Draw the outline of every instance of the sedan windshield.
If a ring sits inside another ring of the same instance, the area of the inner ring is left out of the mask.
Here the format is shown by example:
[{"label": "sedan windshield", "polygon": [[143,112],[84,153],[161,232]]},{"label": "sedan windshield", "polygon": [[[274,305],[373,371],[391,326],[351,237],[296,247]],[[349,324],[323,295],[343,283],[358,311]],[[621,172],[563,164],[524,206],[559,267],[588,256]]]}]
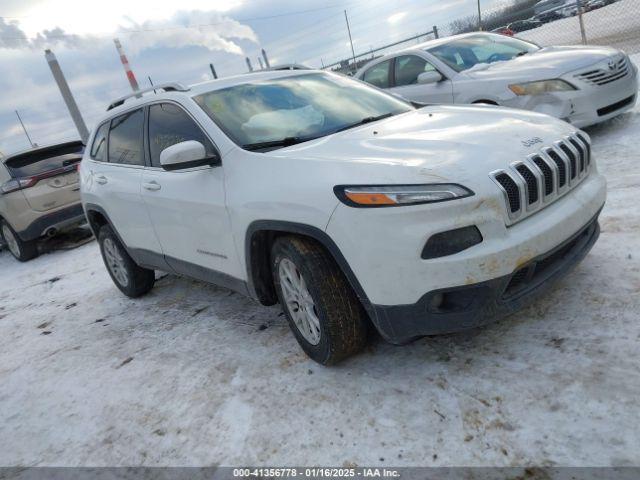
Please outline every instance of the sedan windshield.
[{"label": "sedan windshield", "polygon": [[413,106],[403,101],[364,84],[335,74],[323,73],[314,73],[252,81],[202,94],[194,98],[199,105],[234,142],[246,149],[253,150],[271,149],[296,144],[369,122],[412,110]]},{"label": "sedan windshield", "polygon": [[429,52],[458,72],[467,70],[482,64],[489,64],[501,61],[506,61],[539,50],[536,45],[517,39],[499,35],[488,35],[475,35],[457,39],[428,49]]}]

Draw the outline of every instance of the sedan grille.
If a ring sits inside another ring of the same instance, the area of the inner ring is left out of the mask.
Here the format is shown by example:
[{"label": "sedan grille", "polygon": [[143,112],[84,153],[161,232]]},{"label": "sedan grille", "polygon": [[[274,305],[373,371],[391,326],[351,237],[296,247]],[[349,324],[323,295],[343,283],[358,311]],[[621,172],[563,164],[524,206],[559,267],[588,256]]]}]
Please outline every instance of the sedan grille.
[{"label": "sedan grille", "polygon": [[630,67],[626,57],[623,56],[617,60],[612,60],[607,66],[607,68],[593,69],[576,75],[576,78],[592,85],[603,86],[624,78],[630,73]]},{"label": "sedan grille", "polygon": [[513,224],[525,218],[548,205],[562,196],[572,189],[587,176],[591,162],[591,146],[586,136],[580,133],[570,135],[548,147],[543,148],[538,152],[528,156],[526,160],[513,162],[508,169],[492,172],[490,176],[503,192],[509,218],[508,224]]}]

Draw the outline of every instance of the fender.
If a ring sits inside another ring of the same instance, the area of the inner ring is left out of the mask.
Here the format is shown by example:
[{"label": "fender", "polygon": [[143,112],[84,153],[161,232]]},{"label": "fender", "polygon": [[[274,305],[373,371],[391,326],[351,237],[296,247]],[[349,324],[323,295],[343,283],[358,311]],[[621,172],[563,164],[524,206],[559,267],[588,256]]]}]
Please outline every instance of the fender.
[{"label": "fender", "polygon": [[252,258],[253,237],[255,233],[262,231],[268,231],[303,235],[314,239],[324,246],[331,255],[347,279],[370,318],[377,325],[377,316],[376,311],[354,273],[339,248],[327,233],[320,229],[309,225],[291,222],[275,220],[256,220],[251,223],[246,230],[245,243],[245,260],[247,271],[247,282],[250,295],[257,300],[262,300],[266,294],[264,285],[256,285],[254,281],[254,269],[260,268],[259,259]]}]

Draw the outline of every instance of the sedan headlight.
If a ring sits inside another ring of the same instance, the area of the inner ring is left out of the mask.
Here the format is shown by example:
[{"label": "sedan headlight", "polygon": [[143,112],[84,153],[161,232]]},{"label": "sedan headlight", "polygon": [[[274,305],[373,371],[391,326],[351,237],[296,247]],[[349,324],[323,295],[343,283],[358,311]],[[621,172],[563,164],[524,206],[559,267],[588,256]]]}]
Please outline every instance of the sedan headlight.
[{"label": "sedan headlight", "polygon": [[554,80],[548,80],[509,85],[509,89],[518,96],[535,95],[553,92],[572,91],[577,89],[569,83],[563,80],[556,79]]},{"label": "sedan headlight", "polygon": [[418,185],[388,185],[384,186],[376,185],[365,186],[361,185],[353,186],[334,186],[334,192],[343,203],[353,207],[385,207],[433,203],[463,198],[475,195],[472,191],[458,184],[422,184]]}]

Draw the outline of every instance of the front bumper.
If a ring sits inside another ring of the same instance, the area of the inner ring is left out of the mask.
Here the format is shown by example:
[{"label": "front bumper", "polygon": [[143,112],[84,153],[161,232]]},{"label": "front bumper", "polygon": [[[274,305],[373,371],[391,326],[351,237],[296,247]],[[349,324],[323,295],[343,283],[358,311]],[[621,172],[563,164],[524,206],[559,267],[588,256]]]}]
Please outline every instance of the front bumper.
[{"label": "front bumper", "polygon": [[603,86],[593,85],[578,81],[572,74],[561,78],[576,86],[580,89],[568,92],[550,93],[541,95],[516,97],[501,103],[506,106],[528,110],[546,114],[562,119],[580,128],[608,120],[634,108],[638,94],[638,80],[636,71],[633,67],[628,75],[622,79]]},{"label": "front bumper", "polygon": [[386,306],[374,304],[376,326],[383,337],[393,343],[404,343],[420,336],[455,332],[478,327],[499,319],[522,308],[551,289],[557,281],[569,273],[589,252],[597,240],[600,232],[596,215],[589,223],[564,242],[553,249],[533,259],[511,274],[484,282],[427,292],[416,304]]},{"label": "front bumper", "polygon": [[39,217],[25,229],[17,232],[18,236],[24,241],[34,240],[44,235],[48,230],[53,229],[60,231],[86,222],[82,205],[79,203],[71,206],[60,209],[52,213]]}]

